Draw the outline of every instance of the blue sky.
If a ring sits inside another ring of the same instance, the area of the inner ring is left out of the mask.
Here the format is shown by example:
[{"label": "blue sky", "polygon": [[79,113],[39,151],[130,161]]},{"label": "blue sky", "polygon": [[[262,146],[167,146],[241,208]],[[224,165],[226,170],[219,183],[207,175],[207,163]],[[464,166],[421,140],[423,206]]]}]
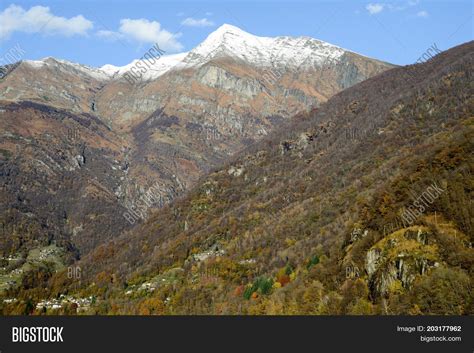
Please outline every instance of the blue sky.
[{"label": "blue sky", "polygon": [[168,53],[188,51],[205,39],[210,33],[224,23],[229,23],[253,34],[264,36],[289,35],[314,37],[370,57],[401,65],[414,63],[434,42],[441,51],[473,39],[473,2],[461,0],[440,1],[414,0],[385,2],[379,1],[256,1],[145,1],[141,0],[101,1],[85,0],[63,1],[14,1],[0,0],[0,65],[8,63],[9,53],[20,53],[22,59],[39,59],[50,56],[94,66],[101,66],[105,64],[124,65],[141,56],[156,42]]}]

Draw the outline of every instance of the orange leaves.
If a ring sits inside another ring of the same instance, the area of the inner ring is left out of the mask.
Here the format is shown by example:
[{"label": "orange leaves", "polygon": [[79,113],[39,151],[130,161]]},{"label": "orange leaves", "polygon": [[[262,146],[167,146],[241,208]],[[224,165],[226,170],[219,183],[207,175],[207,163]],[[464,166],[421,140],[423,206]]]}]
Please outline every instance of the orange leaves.
[{"label": "orange leaves", "polygon": [[281,285],[283,287],[291,281],[290,276],[285,274],[282,275],[278,277],[277,278],[277,283],[278,281]]},{"label": "orange leaves", "polygon": [[149,298],[140,303],[140,304],[138,308],[138,313],[141,315],[160,315],[164,314],[165,307],[163,302],[161,299],[157,298]]},{"label": "orange leaves", "polygon": [[233,293],[235,297],[241,297],[243,294],[245,287],[244,285],[240,285],[235,288],[234,293]]}]

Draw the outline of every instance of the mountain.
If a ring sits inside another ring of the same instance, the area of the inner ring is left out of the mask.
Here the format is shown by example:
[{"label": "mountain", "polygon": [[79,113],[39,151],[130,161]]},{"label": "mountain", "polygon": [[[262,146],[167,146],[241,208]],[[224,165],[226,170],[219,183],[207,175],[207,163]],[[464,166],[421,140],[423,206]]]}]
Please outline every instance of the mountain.
[{"label": "mountain", "polygon": [[[186,103],[185,118],[203,126],[216,123],[208,120],[219,120],[218,132],[226,137],[229,129],[243,129],[240,140],[257,137],[268,132],[275,124],[275,120],[281,120],[319,104],[335,93],[354,84],[394,66],[356,54],[333,45],[307,37],[281,37],[271,38],[254,36],[230,25],[223,25],[208,36],[206,40],[188,53],[162,56],[152,61],[146,61],[146,67],[151,66],[134,86],[127,83],[127,75],[137,75],[130,71],[138,64],[138,59],[123,67],[106,65],[101,68],[94,68],[48,57],[39,61],[25,61],[16,66],[0,85],[0,97],[7,100],[30,100],[60,108],[97,115],[108,124],[117,126],[128,131],[159,109],[163,109],[167,115],[183,116],[182,105]],[[273,121],[264,121],[262,129],[255,129],[253,120],[246,128],[247,120],[264,119],[273,116]],[[232,122],[227,122],[224,115],[232,117]]]},{"label": "mountain", "polygon": [[[191,51],[172,55],[158,55],[160,59],[147,62],[148,71],[143,73],[142,80],[154,80],[171,70],[180,70],[198,67],[218,58],[232,58],[254,66],[275,68],[273,67],[309,68],[322,67],[331,63],[341,62],[345,60],[345,56],[358,55],[350,51],[320,40],[309,37],[259,37],[246,32],[237,27],[228,24],[224,24],[208,36],[204,41]],[[95,79],[105,81],[124,77],[139,60],[134,60],[129,64],[121,67],[108,64],[99,68],[95,68],[63,60],[48,57],[39,61],[27,60],[22,63],[37,68],[58,64],[62,65],[66,69],[81,73]]]},{"label": "mountain", "polygon": [[[330,44],[307,37],[281,37],[271,38],[254,36],[230,25],[223,25],[208,36],[206,40],[188,53],[161,56],[152,62],[142,60],[141,64],[149,68],[144,73],[135,66],[141,61],[137,60],[123,67],[105,65],[101,68],[94,68],[49,57],[39,61],[25,61],[16,66],[0,86],[0,97],[7,100],[30,100],[77,112],[86,112],[97,115],[109,124],[124,129],[131,129],[158,109],[163,109],[167,115],[183,114],[178,110],[184,103],[188,106],[186,118],[201,124],[210,116],[225,120],[223,115],[231,115],[236,122],[228,123],[221,122],[220,133],[227,136],[229,127],[243,127],[243,134],[255,138],[253,125],[247,129],[243,126],[249,115],[253,119],[273,116],[277,119],[286,118],[320,103],[341,90],[394,66],[362,56]],[[129,84],[126,78],[141,75],[135,84]],[[271,122],[265,121],[265,133],[273,126]]]},{"label": "mountain", "polygon": [[250,34],[232,25],[224,24],[214,32],[202,43],[190,52],[184,57],[183,62],[186,66],[195,66],[202,65],[213,59],[220,57],[230,57],[241,60],[249,64],[264,67],[278,66],[305,67],[313,67],[318,66],[322,67],[326,63],[340,61],[342,56],[348,51],[334,45],[308,37],[258,37]]},{"label": "mountain", "polygon": [[[24,310],[26,298],[42,301],[67,295],[77,298],[95,298],[83,309],[86,313],[113,314],[444,314],[457,315],[473,313],[472,279],[474,266],[473,181],[473,41],[441,53],[427,63],[392,69],[340,92],[307,114],[296,116],[258,142],[237,153],[222,166],[201,179],[190,191],[156,212],[145,222],[95,249],[73,265],[82,270],[82,278],[68,278],[66,271],[47,276],[44,271],[9,295],[20,300],[4,307],[4,314]],[[59,312],[66,313],[74,310],[65,303]]]},{"label": "mountain", "polygon": [[[2,257],[12,256],[26,259],[31,250],[56,242],[74,258],[79,258],[100,244],[141,222],[149,212],[176,198],[195,184],[198,178],[227,160],[234,153],[260,139],[295,114],[309,111],[340,90],[394,66],[365,57],[308,37],[293,38],[289,37],[265,38],[252,35],[232,26],[223,25],[196,48],[187,53],[161,56],[140,81],[131,84],[126,76],[137,61],[123,67],[106,66],[95,68],[49,57],[38,61],[24,61],[13,65],[7,75],[0,83],[0,101],[2,133],[0,144],[3,158],[0,167],[3,188],[0,196],[4,227],[2,231]],[[156,190],[155,197],[149,198],[150,190]]]}]

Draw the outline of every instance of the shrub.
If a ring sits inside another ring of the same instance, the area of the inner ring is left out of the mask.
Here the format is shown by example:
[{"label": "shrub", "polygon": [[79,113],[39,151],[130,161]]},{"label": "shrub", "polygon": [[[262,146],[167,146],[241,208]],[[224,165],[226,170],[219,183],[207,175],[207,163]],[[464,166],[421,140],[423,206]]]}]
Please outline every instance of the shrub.
[{"label": "shrub", "polygon": [[319,257],[316,255],[314,255],[309,261],[307,265],[307,268],[308,270],[315,265],[317,265],[319,262]]},{"label": "shrub", "polygon": [[261,294],[265,295],[270,294],[273,286],[273,280],[272,278],[268,278],[264,276],[261,276],[256,279],[252,285],[252,286],[246,288],[244,292],[244,298],[248,300],[252,297],[253,293],[257,292],[257,291]]}]

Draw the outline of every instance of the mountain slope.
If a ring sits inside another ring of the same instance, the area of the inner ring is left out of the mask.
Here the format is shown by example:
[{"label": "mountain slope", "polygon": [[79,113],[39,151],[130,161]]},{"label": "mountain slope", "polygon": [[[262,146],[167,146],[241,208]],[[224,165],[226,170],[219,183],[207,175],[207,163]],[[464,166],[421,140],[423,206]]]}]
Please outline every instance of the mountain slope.
[{"label": "mountain slope", "polygon": [[126,228],[128,224],[116,207],[124,209],[120,204],[120,198],[127,177],[127,156],[124,149],[125,141],[114,133],[97,117],[87,114],[76,114],[47,106],[29,102],[11,103],[2,102],[0,125],[2,132],[0,147],[2,154],[0,162],[0,173],[2,180],[0,211],[2,227],[1,233],[1,249],[5,257],[21,252],[26,253],[33,248],[54,243],[71,251],[76,256],[106,239]]},{"label": "mountain slope", "polygon": [[[205,177],[185,196],[176,200],[139,227],[100,247],[79,262],[84,275],[81,281],[68,280],[64,274],[55,276],[50,283],[49,297],[68,291],[78,296],[95,296],[98,302],[89,312],[159,314],[224,313],[271,314],[472,314],[473,240],[472,174],[473,160],[473,65],[474,43],[470,42],[445,52],[425,64],[391,70],[343,91],[309,114],[297,117],[287,126],[244,151],[225,166]],[[431,199],[420,212],[419,197],[430,191]],[[24,289],[16,295],[27,298],[32,293]]]},{"label": "mountain slope", "polygon": [[[18,213],[17,217],[6,216],[5,242],[0,250],[0,256],[27,256],[34,243],[20,241],[13,244],[11,232],[21,224],[30,222],[42,225],[35,234],[39,245],[60,239],[75,257],[83,255],[98,244],[128,228],[123,212],[141,214],[160,207],[193,186],[199,177],[222,163],[239,150],[266,135],[295,113],[309,110],[342,89],[392,67],[392,65],[358,55],[315,39],[282,37],[274,38],[257,37],[228,25],[220,28],[189,53],[161,57],[143,80],[131,85],[123,76],[136,62],[121,68],[106,66],[99,69],[52,58],[22,62],[15,66],[0,83],[2,137],[0,141],[4,154],[2,181],[9,186],[2,189],[3,209]],[[158,199],[143,208],[143,200],[151,188],[157,188]],[[79,180],[72,191],[65,187],[59,187],[64,180]],[[47,178],[37,181],[39,170],[52,174]],[[102,190],[99,196],[88,193],[90,188]],[[23,178],[11,179],[10,170],[20,174]],[[77,139],[66,138],[71,131]],[[247,58],[242,57],[241,50],[247,51]],[[43,203],[51,206],[42,209]]]}]

